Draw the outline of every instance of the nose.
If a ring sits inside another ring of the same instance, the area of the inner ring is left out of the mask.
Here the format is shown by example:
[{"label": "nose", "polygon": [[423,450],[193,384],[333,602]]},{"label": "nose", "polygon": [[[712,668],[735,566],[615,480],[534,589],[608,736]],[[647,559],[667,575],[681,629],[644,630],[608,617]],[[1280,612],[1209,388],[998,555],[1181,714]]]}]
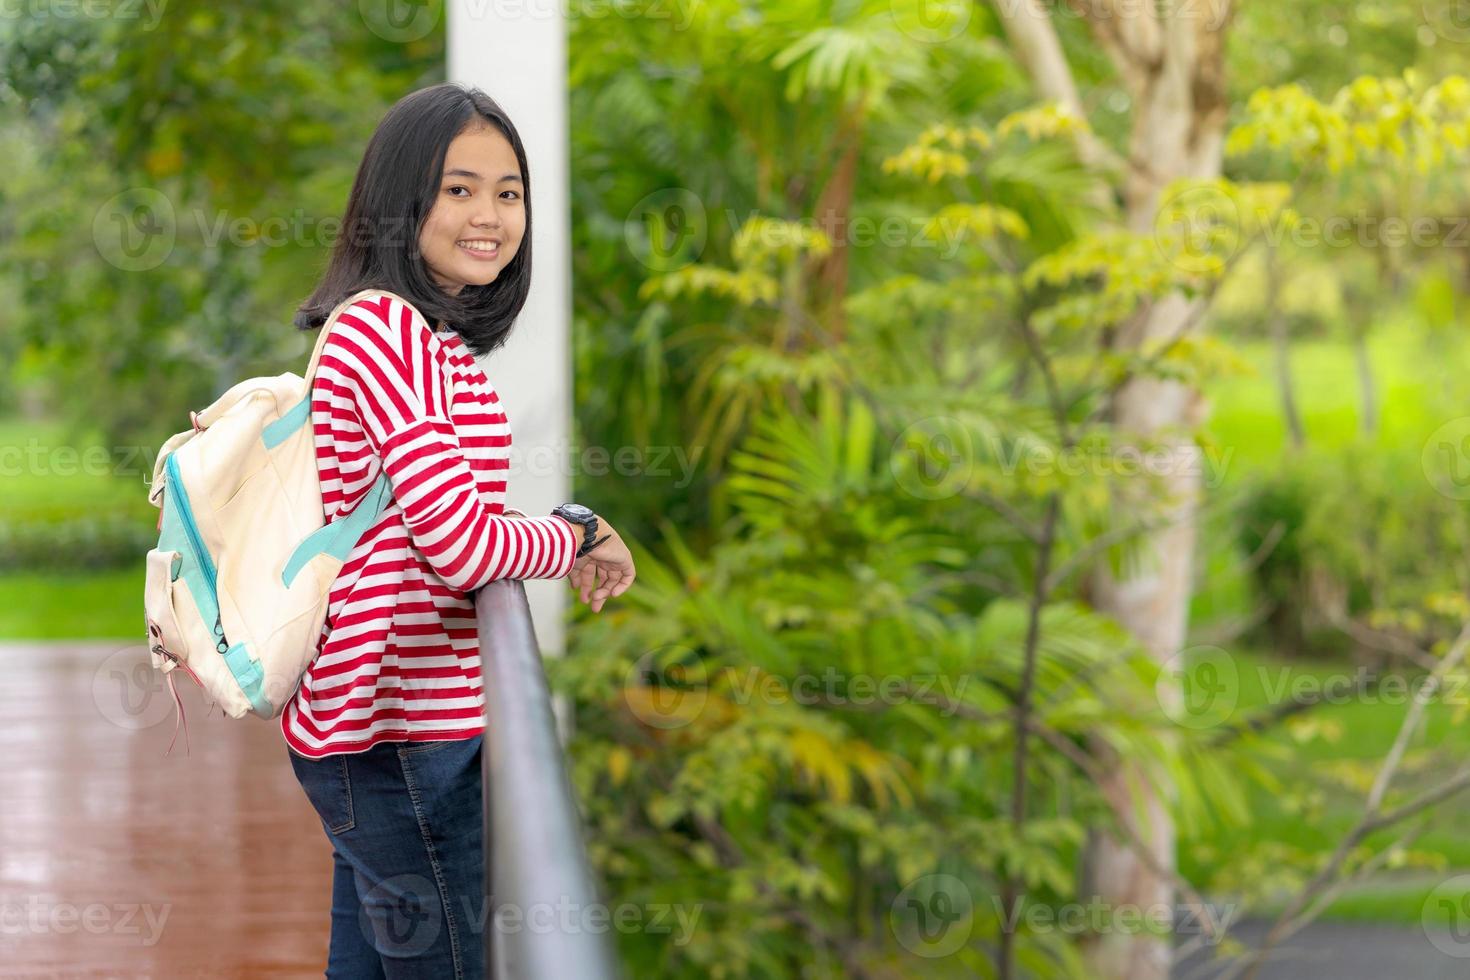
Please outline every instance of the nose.
[{"label": "nose", "polygon": [[[490,229],[500,228],[502,221],[499,212],[499,202],[493,197],[488,199],[488,203],[483,203],[476,210],[471,222],[476,227]],[[482,202],[487,201],[483,197]]]}]

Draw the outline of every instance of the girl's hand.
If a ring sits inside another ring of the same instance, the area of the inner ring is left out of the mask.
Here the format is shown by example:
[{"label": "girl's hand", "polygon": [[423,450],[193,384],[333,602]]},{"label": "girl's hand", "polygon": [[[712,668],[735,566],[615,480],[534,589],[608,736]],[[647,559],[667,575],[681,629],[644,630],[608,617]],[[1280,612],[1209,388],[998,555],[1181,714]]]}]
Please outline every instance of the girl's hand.
[{"label": "girl's hand", "polygon": [[568,579],[572,587],[580,593],[580,600],[589,605],[593,612],[599,612],[607,599],[621,595],[632,585],[635,577],[634,563],[629,549],[615,530],[598,515],[598,538],[607,537],[584,556],[576,560]]}]

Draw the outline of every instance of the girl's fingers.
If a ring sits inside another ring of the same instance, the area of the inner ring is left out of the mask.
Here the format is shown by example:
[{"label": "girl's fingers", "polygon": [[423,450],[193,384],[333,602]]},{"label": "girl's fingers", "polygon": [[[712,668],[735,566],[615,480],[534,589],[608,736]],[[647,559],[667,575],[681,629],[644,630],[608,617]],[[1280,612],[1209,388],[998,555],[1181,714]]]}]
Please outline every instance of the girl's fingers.
[{"label": "girl's fingers", "polygon": [[608,598],[613,594],[613,590],[621,580],[621,570],[616,567],[601,567],[599,575],[599,585],[593,596],[595,604],[594,609],[599,612]]},{"label": "girl's fingers", "polygon": [[603,589],[600,590],[604,599],[615,597],[627,589],[628,576],[620,570],[609,573]]},{"label": "girl's fingers", "polygon": [[595,612],[600,612],[607,599],[621,595],[630,587],[634,579],[634,571],[631,560],[603,561],[592,559],[573,571],[568,577],[569,583],[579,593],[580,601],[587,605]]}]

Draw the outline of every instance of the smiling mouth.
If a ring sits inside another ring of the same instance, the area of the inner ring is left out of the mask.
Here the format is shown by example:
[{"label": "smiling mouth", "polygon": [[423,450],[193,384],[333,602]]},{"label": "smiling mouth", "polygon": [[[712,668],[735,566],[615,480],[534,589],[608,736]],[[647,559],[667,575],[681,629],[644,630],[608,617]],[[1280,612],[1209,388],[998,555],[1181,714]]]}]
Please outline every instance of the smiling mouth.
[{"label": "smiling mouth", "polygon": [[493,258],[498,257],[500,246],[498,242],[488,241],[462,240],[456,243],[459,248],[478,258]]}]

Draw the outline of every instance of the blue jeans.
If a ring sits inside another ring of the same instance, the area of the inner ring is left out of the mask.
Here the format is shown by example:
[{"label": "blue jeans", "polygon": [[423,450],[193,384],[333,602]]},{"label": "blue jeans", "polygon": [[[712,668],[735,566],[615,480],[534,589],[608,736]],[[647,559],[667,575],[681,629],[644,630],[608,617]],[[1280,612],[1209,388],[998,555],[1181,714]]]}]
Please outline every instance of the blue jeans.
[{"label": "blue jeans", "polygon": [[379,743],[365,752],[308,759],[288,750],[294,772],[318,815],[333,849],[334,869],[330,940],[326,977],[353,980],[416,978],[484,980],[483,929],[485,920],[481,754],[483,735],[457,741]]}]

